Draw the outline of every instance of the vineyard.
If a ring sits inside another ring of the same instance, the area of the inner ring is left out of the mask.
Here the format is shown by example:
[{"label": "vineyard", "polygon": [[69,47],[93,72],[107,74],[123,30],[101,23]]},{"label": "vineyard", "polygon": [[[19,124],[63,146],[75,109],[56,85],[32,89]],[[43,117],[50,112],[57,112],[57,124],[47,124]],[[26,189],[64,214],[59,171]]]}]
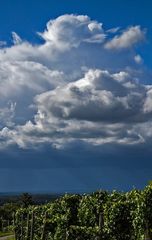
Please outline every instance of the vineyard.
[{"label": "vineyard", "polygon": [[109,193],[105,191],[99,191],[91,194],[77,195],[67,195],[51,203],[39,206],[32,206],[25,209],[23,208],[18,210],[14,216],[15,236],[16,240],[137,240],[152,239],[152,185],[148,185],[143,191],[133,189],[132,191],[126,193],[122,193],[115,191]]}]

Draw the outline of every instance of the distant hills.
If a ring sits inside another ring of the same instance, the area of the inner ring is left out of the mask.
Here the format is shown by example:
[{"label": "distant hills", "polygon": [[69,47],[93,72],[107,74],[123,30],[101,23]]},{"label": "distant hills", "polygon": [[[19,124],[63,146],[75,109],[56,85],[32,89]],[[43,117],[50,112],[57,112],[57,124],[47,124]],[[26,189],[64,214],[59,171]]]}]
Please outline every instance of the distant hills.
[{"label": "distant hills", "polygon": [[[59,194],[43,193],[29,193],[32,197],[34,204],[43,204],[48,202],[53,201],[58,198],[62,196],[64,194]],[[21,192],[15,193],[7,192],[9,193],[0,193],[0,205],[2,205],[9,202],[18,202],[20,200],[20,196],[23,194]]]}]

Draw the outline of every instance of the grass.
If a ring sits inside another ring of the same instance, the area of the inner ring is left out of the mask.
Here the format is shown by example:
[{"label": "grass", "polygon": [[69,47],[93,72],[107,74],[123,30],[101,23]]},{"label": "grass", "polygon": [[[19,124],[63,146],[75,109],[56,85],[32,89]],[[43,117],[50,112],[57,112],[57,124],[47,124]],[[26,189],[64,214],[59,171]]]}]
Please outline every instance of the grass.
[{"label": "grass", "polygon": [[0,237],[12,235],[14,234],[11,232],[0,232]]},{"label": "grass", "polygon": [[[9,236],[14,234],[11,232],[0,232],[0,237]],[[9,237],[9,240],[13,240],[15,239],[11,237],[10,239]]]}]

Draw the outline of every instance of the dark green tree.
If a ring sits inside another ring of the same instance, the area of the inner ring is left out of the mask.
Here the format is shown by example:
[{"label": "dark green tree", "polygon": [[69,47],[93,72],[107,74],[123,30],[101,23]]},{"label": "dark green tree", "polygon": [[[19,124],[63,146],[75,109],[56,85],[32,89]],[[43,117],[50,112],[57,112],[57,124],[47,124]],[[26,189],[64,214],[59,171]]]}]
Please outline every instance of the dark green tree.
[{"label": "dark green tree", "polygon": [[31,195],[28,193],[23,193],[20,197],[20,201],[23,208],[27,208],[28,206],[33,205],[33,202],[32,195]]}]

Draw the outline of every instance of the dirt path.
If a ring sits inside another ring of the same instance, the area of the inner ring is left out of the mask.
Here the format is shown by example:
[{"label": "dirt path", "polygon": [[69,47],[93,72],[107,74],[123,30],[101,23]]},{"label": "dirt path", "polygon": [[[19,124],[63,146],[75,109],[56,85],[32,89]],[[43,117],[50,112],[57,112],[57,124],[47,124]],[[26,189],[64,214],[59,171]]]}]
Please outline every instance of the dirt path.
[{"label": "dirt path", "polygon": [[0,240],[9,240],[12,236],[13,238],[13,235],[9,235],[9,236],[0,237]]}]

